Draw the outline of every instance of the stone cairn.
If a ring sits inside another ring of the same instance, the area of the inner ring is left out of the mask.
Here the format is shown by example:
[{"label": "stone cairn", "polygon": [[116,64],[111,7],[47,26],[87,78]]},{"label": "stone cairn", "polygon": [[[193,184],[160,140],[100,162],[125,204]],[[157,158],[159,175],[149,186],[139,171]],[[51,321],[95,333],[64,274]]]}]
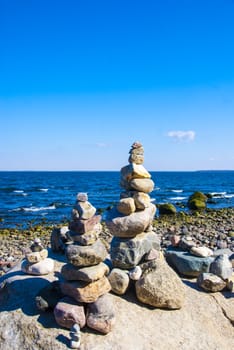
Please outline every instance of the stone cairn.
[{"label": "stone cairn", "polygon": [[22,262],[21,268],[24,273],[32,275],[46,275],[54,271],[54,260],[50,258],[48,258],[48,250],[43,247],[41,242],[39,238],[36,238],[29,248],[25,253],[25,258]]},{"label": "stone cairn", "polygon": [[157,307],[162,307],[174,309],[180,308],[182,304],[184,292],[184,288],[179,278],[176,274],[166,263],[160,250],[160,241],[156,233],[153,231],[152,224],[156,211],[156,207],[152,202],[149,194],[154,188],[154,184],[149,173],[143,166],[144,158],[144,149],[140,142],[134,142],[129,153],[129,164],[121,169],[121,178],[120,185],[124,190],[120,195],[120,200],[114,208],[107,214],[106,224],[111,234],[114,236],[111,242],[110,254],[113,268],[108,277],[111,285],[112,292],[121,295],[125,294],[130,284],[130,280],[134,281],[136,292],[137,298],[142,302]]},{"label": "stone cairn", "polygon": [[61,271],[64,281],[60,282],[60,289],[65,297],[56,304],[54,311],[55,319],[59,325],[70,329],[74,324],[78,324],[81,329],[87,324],[87,326],[101,333],[105,334],[111,331],[115,319],[109,297],[108,293],[111,289],[109,281],[106,276],[109,272],[109,267],[104,261],[107,257],[108,253],[105,246],[99,238],[102,228],[100,215],[95,215],[96,209],[90,204],[86,193],[78,193],[76,202],[72,212],[72,218],[69,227],[69,234],[74,243],[67,245],[65,253],[68,263],[63,266]]}]

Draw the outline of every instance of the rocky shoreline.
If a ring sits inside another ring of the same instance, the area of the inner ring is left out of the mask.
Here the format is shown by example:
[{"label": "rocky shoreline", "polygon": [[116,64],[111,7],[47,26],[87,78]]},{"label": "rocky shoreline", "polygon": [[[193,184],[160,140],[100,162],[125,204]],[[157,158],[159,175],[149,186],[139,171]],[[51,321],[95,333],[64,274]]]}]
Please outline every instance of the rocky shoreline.
[{"label": "rocky shoreline", "polygon": [[[212,210],[208,209],[204,211],[191,213],[184,212],[180,212],[174,215],[163,215],[154,219],[153,224],[153,230],[160,238],[162,250],[165,250],[171,243],[171,236],[176,235],[184,236],[196,243],[197,246],[205,246],[214,250],[219,249],[224,249],[228,248],[234,252],[234,208],[222,208],[224,209]],[[14,229],[0,229],[0,275],[2,275],[24,257],[25,251],[36,237],[40,238],[44,246],[50,248],[50,236],[55,226],[37,225],[24,230]],[[112,237],[104,222],[102,222],[102,232],[100,236],[108,249]]]}]

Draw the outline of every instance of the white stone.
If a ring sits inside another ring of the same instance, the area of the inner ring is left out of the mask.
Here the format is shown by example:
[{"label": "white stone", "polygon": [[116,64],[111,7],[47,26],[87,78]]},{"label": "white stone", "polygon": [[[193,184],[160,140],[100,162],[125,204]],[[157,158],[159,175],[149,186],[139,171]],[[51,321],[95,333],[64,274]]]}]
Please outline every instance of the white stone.
[{"label": "white stone", "polygon": [[200,246],[202,247],[195,247],[195,246],[190,249],[190,253],[196,256],[202,257],[206,257],[214,255],[213,254],[213,250],[210,249],[210,248],[203,246],[205,247]]},{"label": "white stone", "polygon": [[142,270],[140,266],[137,266],[135,267],[129,271],[129,275],[130,279],[135,280],[139,280],[142,274]]},{"label": "white stone", "polygon": [[50,258],[47,258],[35,264],[30,264],[26,261],[28,260],[23,260],[21,267],[22,271],[28,274],[35,275],[46,275],[54,271],[54,260]]}]

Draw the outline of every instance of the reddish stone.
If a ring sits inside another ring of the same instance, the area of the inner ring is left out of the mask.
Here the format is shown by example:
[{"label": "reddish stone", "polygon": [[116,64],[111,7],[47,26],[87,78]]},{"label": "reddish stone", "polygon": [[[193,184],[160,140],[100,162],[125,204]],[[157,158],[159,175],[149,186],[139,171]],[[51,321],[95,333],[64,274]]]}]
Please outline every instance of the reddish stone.
[{"label": "reddish stone", "polygon": [[69,229],[74,232],[81,234],[93,230],[96,224],[100,223],[101,219],[101,215],[95,215],[91,218],[86,220],[82,219],[75,220],[71,221],[69,225]]}]

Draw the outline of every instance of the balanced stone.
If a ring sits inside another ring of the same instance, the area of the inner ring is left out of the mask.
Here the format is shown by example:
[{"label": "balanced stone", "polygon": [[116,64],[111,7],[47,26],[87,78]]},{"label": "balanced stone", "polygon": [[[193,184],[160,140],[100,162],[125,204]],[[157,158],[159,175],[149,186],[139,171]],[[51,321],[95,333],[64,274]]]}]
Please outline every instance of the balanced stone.
[{"label": "balanced stone", "polygon": [[95,215],[96,211],[96,209],[92,204],[87,201],[86,202],[78,201],[74,207],[72,211],[72,218],[74,219],[81,218],[79,219],[84,219],[86,220],[91,218]]},{"label": "balanced stone", "polygon": [[201,257],[205,257],[212,256],[214,251],[209,248],[204,246],[205,247],[195,247],[195,246],[190,249],[190,253],[192,253],[194,255]]},{"label": "balanced stone", "polygon": [[104,261],[108,254],[106,249],[104,245],[99,238],[96,242],[91,245],[86,246],[78,245],[74,245],[72,244],[67,247],[66,252],[67,261],[74,265],[79,267],[96,265],[103,261]]},{"label": "balanced stone", "polygon": [[172,309],[180,309],[184,303],[185,293],[185,289],[183,284],[181,280],[178,276],[167,264],[164,260],[154,260],[154,264],[152,266],[152,262],[149,263],[150,269],[146,269],[143,273],[140,279],[135,283],[136,293],[138,300],[148,305],[161,308]]},{"label": "balanced stone", "polygon": [[80,349],[81,338],[81,334],[79,325],[76,322],[70,329],[70,339],[71,337],[70,344],[70,348],[75,349]]},{"label": "balanced stone", "polygon": [[125,294],[125,293],[129,286],[129,282],[130,282],[128,274],[126,271],[116,268],[114,268],[111,272],[108,277],[108,279],[110,283],[112,292],[113,292],[116,294],[121,295]]},{"label": "balanced stone", "polygon": [[31,253],[26,253],[25,256],[26,259],[29,263],[34,264],[32,263],[37,263],[47,258],[48,256],[48,250],[46,249],[41,249],[43,250],[33,252]]},{"label": "balanced stone", "polygon": [[69,228],[70,230],[80,234],[85,233],[89,231],[93,230],[96,224],[100,223],[101,219],[101,216],[99,215],[95,215],[89,219],[80,219],[74,220],[69,223]]},{"label": "balanced stone", "polygon": [[87,326],[95,330],[104,334],[111,332],[115,323],[115,316],[113,310],[113,306],[109,295],[105,294],[97,299],[95,302],[87,305]]},{"label": "balanced stone", "polygon": [[121,216],[119,212],[114,208],[108,212],[106,220],[106,224],[111,233],[115,236],[120,237],[130,238],[135,236],[140,233],[144,232],[149,226],[154,218],[156,212],[156,208],[154,204],[150,204],[150,206],[142,211],[138,211],[127,216]]},{"label": "balanced stone", "polygon": [[120,200],[117,205],[117,210],[121,213],[125,215],[129,215],[135,212],[136,208],[135,203],[133,198],[124,198]]},{"label": "balanced stone", "polygon": [[140,192],[148,193],[152,192],[154,188],[154,184],[153,180],[149,179],[150,178],[141,179],[135,178],[129,182],[130,189],[136,190]]},{"label": "balanced stone", "polygon": [[75,266],[71,264],[67,264],[63,265],[61,272],[62,276],[68,281],[72,281],[79,280],[87,282],[92,282],[97,280],[101,278],[109,273],[109,269],[108,265],[102,262],[99,263],[99,264],[92,266],[80,268]]},{"label": "balanced stone", "polygon": [[54,271],[54,260],[50,258],[46,258],[46,259],[40,261],[40,262],[33,264],[28,263],[28,261],[27,260],[23,260],[21,267],[22,271],[28,274],[35,275],[46,275]]},{"label": "balanced stone", "polygon": [[133,238],[129,239],[125,239],[117,237],[115,237],[112,239],[110,252],[113,265],[115,267],[126,269],[128,269],[136,266],[148,252],[152,249],[160,250],[160,241],[157,235],[153,232],[144,232],[139,234]]},{"label": "balanced stone", "polygon": [[70,297],[65,297],[59,301],[54,309],[54,316],[57,323],[59,325],[66,328],[70,329],[75,323],[79,324],[80,328],[82,328],[85,326],[86,320],[85,316],[84,307],[82,304],[78,303],[73,299]]},{"label": "balanced stone", "polygon": [[94,243],[98,238],[102,230],[102,225],[99,223],[94,226],[93,230],[87,232],[82,234],[79,234],[75,232],[71,231],[70,235],[73,241],[78,243],[81,245],[90,245]]},{"label": "balanced stone", "polygon": [[52,251],[57,252],[61,252],[63,253],[65,251],[67,244],[71,242],[71,239],[69,235],[69,228],[66,226],[64,226],[60,228],[54,228],[51,234],[50,240],[51,246]]},{"label": "balanced stone", "polygon": [[143,165],[138,165],[134,163],[132,163],[126,166],[121,169],[121,177],[126,181],[130,181],[133,179],[147,179],[151,178],[151,176],[147,170],[145,169]]},{"label": "balanced stone", "polygon": [[134,201],[137,209],[144,210],[144,209],[149,207],[151,202],[150,196],[146,193],[142,192],[135,192],[133,196]]},{"label": "balanced stone", "polygon": [[77,301],[80,302],[91,303],[95,301],[102,295],[109,292],[111,290],[111,286],[107,278],[105,276],[100,279],[96,281],[89,283],[81,281],[73,282],[61,282],[61,290],[64,294],[73,298]]},{"label": "balanced stone", "polygon": [[139,142],[134,142],[132,146],[131,147],[130,152],[129,150],[130,155],[128,159],[129,163],[142,164],[143,164],[144,160],[144,148],[143,148],[141,143]]}]

